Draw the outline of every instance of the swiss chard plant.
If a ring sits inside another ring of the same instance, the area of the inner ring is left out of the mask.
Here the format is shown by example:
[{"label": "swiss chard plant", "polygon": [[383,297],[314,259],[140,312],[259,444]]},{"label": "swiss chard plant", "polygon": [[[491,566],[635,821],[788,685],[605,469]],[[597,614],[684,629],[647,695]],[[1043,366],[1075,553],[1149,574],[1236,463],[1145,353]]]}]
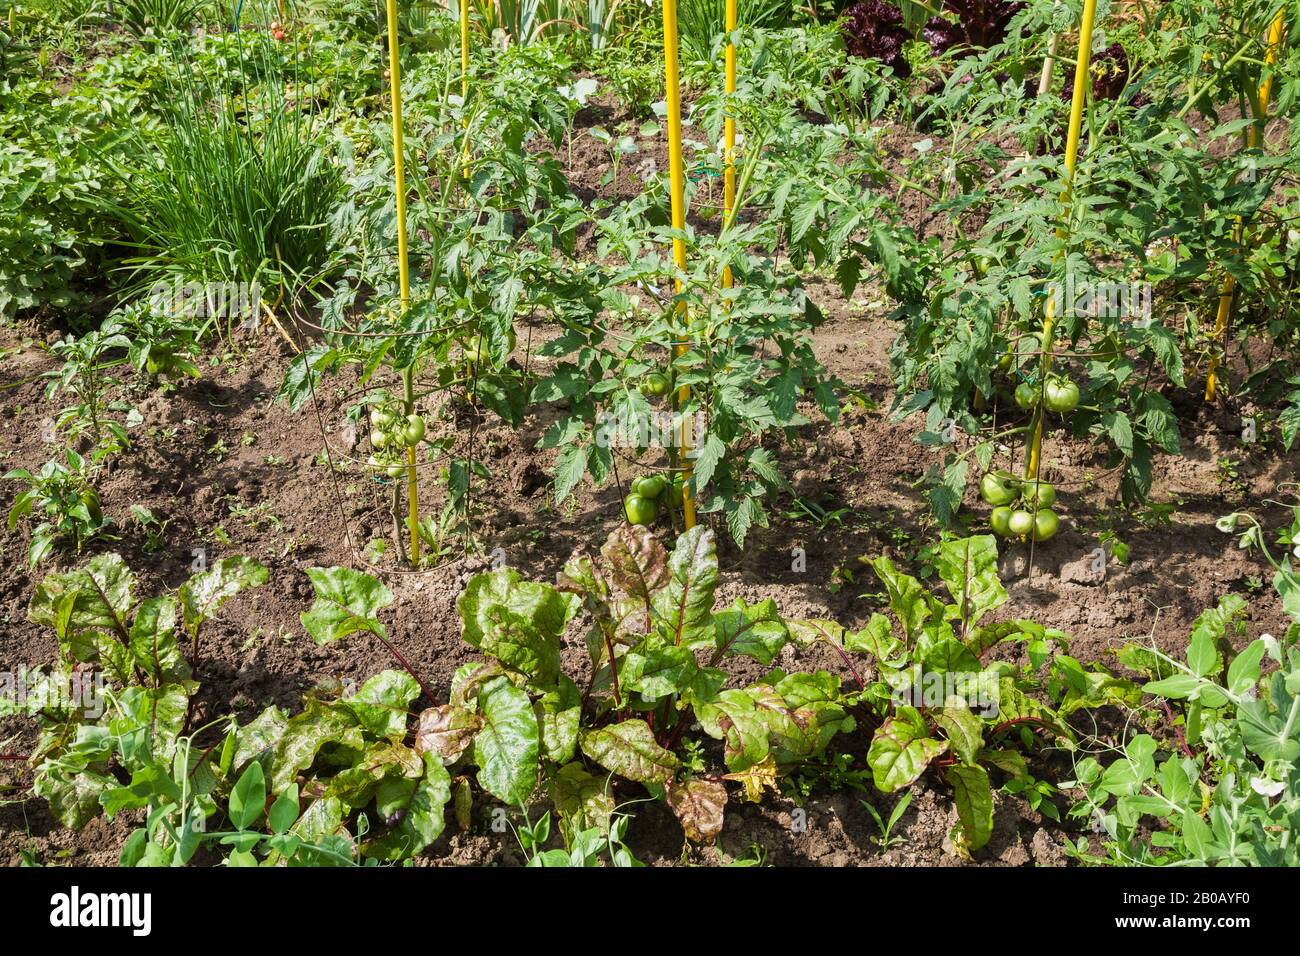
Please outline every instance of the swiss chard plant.
[{"label": "swiss chard plant", "polygon": [[[35,768],[34,793],[48,800],[56,817],[67,826],[80,827],[98,813],[105,795],[119,786],[116,770],[133,772],[158,763],[168,767],[191,715],[191,699],[199,688],[183,649],[188,640],[196,654],[203,626],[230,597],[266,581],[266,568],[250,558],[225,558],[191,577],[176,593],[138,600],[135,577],[118,554],[104,554],[71,571],[49,574],[38,586],[29,606],[29,619],[54,631],[60,658],[42,682],[43,693],[25,695],[16,705],[39,723],[42,733],[29,759]],[[89,683],[97,675],[108,703],[98,700],[100,688]],[[81,687],[82,694],[60,692],[69,687]]]},{"label": "swiss chard plant", "polygon": [[[949,594],[947,600],[897,568],[886,556],[870,564],[885,590],[892,616],[874,612],[864,629],[854,632],[828,620],[812,620],[790,625],[797,640],[825,643],[847,659],[861,688],[850,700],[865,705],[877,720],[867,757],[875,786],[887,794],[909,787],[929,769],[940,770],[953,793],[960,823],[952,835],[957,852],[968,853],[984,846],[992,835],[995,780],[1004,780],[1003,788],[1014,793],[1038,791],[1025,755],[1046,746],[1074,750],[1079,736],[1066,719],[1081,708],[1137,704],[1138,688],[1097,664],[1085,665],[1066,653],[1066,635],[1024,619],[983,622],[986,615],[1004,605],[1008,596],[997,575],[997,544],[991,535],[942,541],[933,565]],[[1019,644],[1026,660],[988,659],[992,650]],[[865,669],[852,662],[861,653],[871,662],[871,680],[862,678]],[[1039,801],[1040,811],[1053,816],[1055,804]]]},{"label": "swiss chard plant", "polygon": [[[821,753],[834,734],[854,729],[837,676],[828,672],[787,673],[777,667],[749,686],[727,688],[722,662],[741,656],[768,668],[793,634],[772,600],[714,608],[718,569],[713,533],[700,525],[682,535],[670,555],[646,528],[623,526],[613,532],[598,556],[575,554],[554,585],[527,580],[506,567],[473,577],[457,602],[465,640],[485,657],[456,671],[447,701],[421,713],[415,749],[439,759],[454,773],[472,769],[479,787],[511,807],[522,807],[539,791],[550,797],[568,841],[595,826],[608,833],[615,804],[612,790],[619,780],[641,785],[669,805],[692,840],[712,840],[722,829],[729,782],[740,784],[751,799],[759,799],[783,771]],[[344,591],[317,580],[320,618],[307,627],[326,640],[362,630],[384,636],[375,612],[392,598],[370,578],[348,571],[349,587]],[[569,670],[561,653],[562,639],[571,626],[582,629],[587,650],[585,666]],[[706,736],[722,741],[723,767],[711,769],[701,763],[696,723]]]}]

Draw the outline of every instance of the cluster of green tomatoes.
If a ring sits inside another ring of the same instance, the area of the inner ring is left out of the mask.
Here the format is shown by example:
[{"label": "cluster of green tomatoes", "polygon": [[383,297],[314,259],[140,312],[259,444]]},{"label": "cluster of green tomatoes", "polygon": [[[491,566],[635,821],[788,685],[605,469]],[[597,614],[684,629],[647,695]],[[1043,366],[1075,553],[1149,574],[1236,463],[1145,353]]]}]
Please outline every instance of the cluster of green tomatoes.
[{"label": "cluster of green tomatoes", "polygon": [[997,470],[986,473],[980,481],[980,497],[993,507],[990,517],[990,527],[999,537],[1031,538],[1038,543],[1054,537],[1059,528],[1059,517],[1051,507],[1057,498],[1054,485],[1037,479],[1021,479],[1006,471]]},{"label": "cluster of green tomatoes", "polygon": [[426,432],[426,422],[418,413],[406,414],[400,405],[372,407],[369,416],[371,426],[370,441],[374,453],[367,460],[369,468],[386,473],[389,477],[398,478],[406,472],[405,449],[418,445],[424,439]]},{"label": "cluster of green tomatoes", "polygon": [[[680,508],[684,500],[684,476],[679,472],[670,481],[658,473],[639,477],[632,482],[631,491],[624,499],[624,511],[628,521],[634,525],[647,525],[653,523],[660,514],[661,505],[666,500],[673,508]],[[672,390],[672,381],[664,372],[652,371],[645,375],[637,388],[645,396],[659,398],[667,396]]]},{"label": "cluster of green tomatoes", "polygon": [[685,482],[682,473],[677,473],[671,481],[658,474],[652,474],[639,477],[632,482],[631,491],[624,499],[624,511],[628,521],[634,525],[647,525],[653,523],[659,515],[662,503],[666,500],[674,509],[683,506]]},{"label": "cluster of green tomatoes", "polygon": [[[1080,398],[1080,388],[1074,381],[1062,375],[1050,375],[1042,390],[1043,404],[1048,411],[1058,414],[1067,414],[1077,408]],[[1014,393],[1014,399],[1018,407],[1024,410],[1032,410],[1037,406],[1039,398],[1039,387],[1025,380],[1017,386]]]}]

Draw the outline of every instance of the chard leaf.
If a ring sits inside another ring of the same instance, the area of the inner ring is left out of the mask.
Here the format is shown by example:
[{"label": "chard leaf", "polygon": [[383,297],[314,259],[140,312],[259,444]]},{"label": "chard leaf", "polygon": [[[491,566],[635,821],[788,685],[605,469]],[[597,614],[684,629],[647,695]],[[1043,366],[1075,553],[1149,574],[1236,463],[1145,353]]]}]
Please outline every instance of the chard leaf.
[{"label": "chard leaf", "polygon": [[235,752],[230,767],[236,772],[240,771],[252,760],[268,757],[287,729],[289,722],[288,715],[277,706],[273,705],[261,712],[254,720],[238,729],[236,736]]},{"label": "chard leaf", "polygon": [[479,768],[478,781],[484,790],[511,806],[517,806],[526,801],[535,788],[540,747],[538,723],[527,694],[505,677],[499,677],[484,685],[478,694],[479,710],[484,724],[474,740],[474,759]]},{"label": "chard leaf", "polygon": [[970,709],[962,698],[953,696],[947,699],[942,708],[935,710],[932,715],[935,722],[945,733],[951,751],[964,765],[973,766],[979,758],[983,747],[983,723]]},{"label": "chard leaf", "polygon": [[716,657],[737,656],[748,656],[765,666],[769,665],[790,638],[790,632],[780,615],[774,600],[767,599],[751,607],[741,598],[733,606],[713,616],[713,645],[716,649]]},{"label": "chard leaf", "polygon": [[343,698],[340,703],[354,713],[366,732],[372,736],[400,740],[406,736],[408,712],[411,704],[420,694],[419,685],[411,675],[405,671],[389,669],[374,675],[352,696]]},{"label": "chard leaf", "polygon": [[[411,749],[394,741],[383,741],[370,745],[353,765],[343,770],[330,779],[327,793],[340,799],[348,806],[355,809],[363,807],[371,802],[382,785],[387,781],[419,778],[423,772],[422,758]],[[404,789],[406,797],[415,789],[412,784]]]},{"label": "chard leaf", "polygon": [[392,603],[393,595],[384,585],[368,575],[343,567],[315,568],[305,569],[317,596],[310,609],[300,615],[301,622],[311,637],[321,646],[360,631],[364,631],[386,638],[386,628],[375,618],[380,609]]},{"label": "chard leaf", "polygon": [[902,627],[909,646],[914,643],[923,625],[933,617],[942,617],[943,606],[914,578],[898,571],[889,558],[881,556],[871,563],[873,570],[886,589],[890,606]]},{"label": "chard leaf", "polygon": [[328,743],[343,743],[359,751],[364,745],[362,730],[356,716],[345,707],[326,703],[314,698],[307,698],[303,711],[288,720],[281,735],[274,745],[270,760],[271,792],[281,792],[292,782],[298,773],[311,767],[320,749]]},{"label": "chard leaf", "polygon": [[156,682],[184,681],[191,677],[191,669],[181,652],[175,633],[176,615],[176,603],[171,597],[158,597],[143,601],[137,610],[130,632],[130,650],[135,665]]},{"label": "chard leaf", "polygon": [[929,737],[925,721],[917,710],[910,706],[900,706],[895,715],[886,720],[877,730],[869,748],[867,760],[872,769],[874,783],[882,792],[889,793],[911,784],[919,777],[933,759],[948,750],[949,744]]},{"label": "chard leaf", "polygon": [[442,833],[445,827],[445,807],[450,798],[451,782],[448,772],[435,754],[427,753],[423,757],[424,773],[400,821],[391,830],[366,844],[362,850],[368,857],[392,861],[408,859],[432,844]]},{"label": "chard leaf", "polygon": [[62,825],[71,829],[79,829],[99,814],[101,795],[117,785],[117,779],[89,771],[72,774],[42,767],[33,784],[33,792],[48,801],[51,812]]},{"label": "chard leaf", "polygon": [[601,549],[601,553],[608,564],[611,578],[618,587],[642,607],[648,620],[654,595],[667,585],[669,580],[668,554],[647,527],[620,524],[611,534]]},{"label": "chard leaf", "polygon": [[446,764],[454,764],[472,744],[474,737],[483,727],[482,718],[467,709],[450,704],[429,708],[421,713],[416,730],[415,749],[418,754],[434,753]]},{"label": "chard leaf", "polygon": [[672,645],[652,649],[628,651],[619,661],[620,689],[625,692],[632,691],[639,693],[649,702],[677,694],[692,684],[699,667],[694,655],[688,648]]},{"label": "chard leaf", "polygon": [[694,704],[695,714],[705,732],[716,739],[724,740],[724,761],[731,772],[743,771],[763,761],[769,754],[768,727],[758,710],[753,696],[744,690],[732,689],[723,691],[713,701],[699,701]]},{"label": "chard leaf", "polygon": [[666,801],[680,822],[687,837],[695,842],[712,843],[723,829],[727,792],[723,782],[696,778],[683,783],[671,781],[665,786]]},{"label": "chard leaf", "polygon": [[597,729],[581,731],[579,737],[581,748],[588,757],[611,772],[635,782],[666,784],[674,775],[679,765],[677,757],[656,742],[653,732],[644,720],[632,719]]},{"label": "chard leaf", "polygon": [[268,569],[254,559],[246,557],[228,557],[215,562],[210,568],[193,576],[180,587],[179,594],[184,626],[190,637],[196,636],[203,623],[214,615],[224,602],[247,588],[261,586],[268,578]]},{"label": "chard leaf", "polygon": [[556,688],[544,695],[534,705],[541,734],[542,749],[547,759],[557,764],[567,764],[575,755],[581,715],[581,694],[574,681],[562,674]]},{"label": "chard leaf", "polygon": [[870,654],[879,666],[890,669],[897,669],[905,665],[909,659],[903,642],[893,635],[891,623],[887,617],[877,612],[872,614],[866,626],[856,633],[845,632],[843,640],[845,649],[852,652]]},{"label": "chard leaf", "polygon": [[560,673],[560,638],[580,603],[576,596],[542,583],[523,581],[514,569],[502,569],[475,576],[456,603],[463,623],[463,636],[467,642],[499,660],[502,665],[529,678],[532,683],[545,686],[555,683]]},{"label": "chard leaf", "polygon": [[669,560],[670,581],[655,594],[653,600],[654,615],[664,624],[675,643],[689,646],[712,638],[712,607],[718,576],[718,567],[713,532],[702,525],[697,525],[680,536]]},{"label": "chard leaf", "polygon": [[560,815],[561,826],[570,842],[575,834],[594,828],[603,834],[609,831],[610,821],[615,808],[614,798],[609,792],[606,778],[592,775],[579,762],[572,762],[561,767],[549,782],[550,795]]},{"label": "chard leaf", "polygon": [[979,766],[953,765],[948,768],[946,775],[949,783],[953,786],[958,815],[961,840],[968,850],[977,850],[986,845],[992,834],[993,824],[993,804],[991,787],[988,775],[984,768]]},{"label": "chard leaf", "polygon": [[998,556],[996,540],[993,535],[979,535],[960,540],[945,541],[941,544],[935,562],[935,568],[957,605],[959,617],[967,627],[976,623],[983,615],[1005,603],[1008,596],[999,579],[997,568]]},{"label": "chard leaf", "polygon": [[75,660],[94,662],[95,634],[108,635],[124,644],[129,642],[128,618],[134,602],[135,579],[120,556],[112,553],[94,557],[81,568],[68,572],[50,574],[37,586],[29,606],[28,619],[37,624],[57,629],[62,653]]}]

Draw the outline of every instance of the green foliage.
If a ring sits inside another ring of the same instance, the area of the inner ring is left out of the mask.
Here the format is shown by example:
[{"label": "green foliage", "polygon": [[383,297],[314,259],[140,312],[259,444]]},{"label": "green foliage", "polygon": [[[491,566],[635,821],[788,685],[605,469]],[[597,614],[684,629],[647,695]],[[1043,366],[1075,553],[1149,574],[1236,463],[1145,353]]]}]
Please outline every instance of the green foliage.
[{"label": "green foliage", "polygon": [[26,486],[16,497],[8,512],[7,527],[12,531],[22,519],[38,514],[44,518],[32,528],[28,554],[29,565],[34,566],[46,558],[58,546],[70,547],[74,553],[80,553],[88,541],[112,523],[103,514],[99,495],[92,483],[93,467],[73,450],[65,452],[66,465],[54,460],[47,461],[35,474],[27,469],[12,469],[3,476],[5,480],[19,481]]},{"label": "green foliage", "polygon": [[[1079,709],[1136,704],[1140,692],[1131,682],[1115,677],[1098,664],[1086,667],[1064,652],[1065,636],[1024,619],[981,625],[981,618],[1005,604],[1008,595],[998,579],[996,542],[992,535],[943,541],[933,564],[951,599],[947,601],[895,567],[885,556],[870,563],[886,592],[893,621],[878,612],[856,634],[826,619],[791,622],[791,634],[800,644],[824,643],[843,655],[869,654],[876,678],[850,699],[872,709],[879,721],[866,756],[876,788],[888,794],[911,786],[930,768],[941,768],[958,810],[959,824],[952,836],[958,851],[965,854],[983,847],[992,834],[994,777],[1005,777],[1011,790],[1037,786],[1016,743],[1031,751],[1039,746],[1031,730],[1039,731],[1048,745],[1072,751],[1079,737],[1065,719]],[[981,661],[991,649],[1007,643],[1022,644],[1030,662],[1019,666],[1004,660]]]},{"label": "green foliage", "polygon": [[270,301],[277,286],[295,298],[333,270],[330,224],[342,192],[342,174],[327,137],[328,117],[320,111],[315,98],[324,81],[312,75],[309,55],[284,62],[273,38],[261,33],[232,41],[226,53],[238,82],[232,90],[225,72],[214,72],[179,44],[173,46],[163,125],[156,137],[128,136],[111,168],[126,197],[102,203],[101,211],[121,221],[138,253],[131,261],[136,289],[176,280],[204,282],[229,281],[259,286]]},{"label": "green foliage", "polygon": [[1295,639],[1300,630],[1294,625],[1283,640],[1261,636],[1234,654],[1226,632],[1244,610],[1244,600],[1231,594],[1196,621],[1183,660],[1171,659],[1154,648],[1126,647],[1128,660],[1158,679],[1145,684],[1144,691],[1179,708],[1173,728],[1179,747],[1172,752],[1146,732],[1129,738],[1108,765],[1091,756],[1076,763],[1073,785],[1083,792],[1071,815],[1090,820],[1103,841],[1100,855],[1082,838],[1070,849],[1084,862],[1126,865],[1215,865],[1300,866],[1292,835],[1300,824],[1300,654]]}]

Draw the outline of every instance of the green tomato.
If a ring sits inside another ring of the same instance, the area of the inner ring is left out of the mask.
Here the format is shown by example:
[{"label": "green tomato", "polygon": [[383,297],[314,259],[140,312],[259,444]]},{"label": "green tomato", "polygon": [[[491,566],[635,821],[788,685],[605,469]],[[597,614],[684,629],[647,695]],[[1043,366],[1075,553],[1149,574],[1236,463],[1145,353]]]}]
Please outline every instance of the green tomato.
[{"label": "green tomato", "polygon": [[1019,481],[1005,472],[988,472],[981,478],[980,489],[980,495],[985,502],[994,506],[1000,506],[1009,505],[1020,494]]},{"label": "green tomato", "polygon": [[370,412],[370,422],[375,429],[384,430],[391,426],[394,421],[394,416],[389,412],[381,408],[373,408]]},{"label": "green tomato", "polygon": [[370,440],[372,447],[378,450],[383,450],[387,445],[389,441],[389,433],[375,429],[370,434]]},{"label": "green tomato", "polygon": [[1045,391],[1044,400],[1047,408],[1054,413],[1061,414],[1067,414],[1078,406],[1080,395],[1080,390],[1077,384],[1067,378],[1057,378],[1048,381]]},{"label": "green tomato", "polygon": [[994,507],[990,515],[990,526],[992,531],[997,535],[1001,537],[1007,537],[1010,533],[1009,523],[1013,513],[1011,508],[1004,506]]},{"label": "green tomato", "polygon": [[663,477],[659,475],[649,475],[638,478],[632,483],[631,490],[644,498],[657,499],[665,489],[666,483]]},{"label": "green tomato", "polygon": [[402,435],[404,443],[409,446],[415,446],[423,439],[426,433],[426,425],[424,420],[419,414],[411,414],[406,417]]},{"label": "green tomato", "polygon": [[635,493],[627,495],[624,501],[624,508],[627,519],[632,525],[647,525],[654,521],[658,515],[658,507],[655,501]]},{"label": "green tomato", "polygon": [[1039,542],[1047,541],[1055,535],[1059,528],[1059,519],[1056,513],[1050,508],[1045,508],[1036,512],[1033,519],[1032,535],[1034,541]]},{"label": "green tomato", "polygon": [[370,469],[377,470],[384,470],[386,466],[379,458],[374,455],[370,455],[367,460],[367,465]]},{"label": "green tomato", "polygon": [[1028,410],[1032,409],[1037,405],[1039,394],[1038,388],[1027,382],[1022,382],[1016,387],[1014,395],[1015,402],[1021,409]]},{"label": "green tomato", "polygon": [[1015,510],[1011,515],[1008,521],[1008,529],[1013,536],[1022,537],[1031,533],[1034,529],[1034,515],[1027,511],[1021,510]]},{"label": "green tomato", "polygon": [[675,508],[680,508],[684,505],[686,483],[679,473],[668,486],[668,498],[671,505]]},{"label": "green tomato", "polygon": [[392,478],[401,478],[406,472],[408,466],[398,463],[394,463],[387,466],[386,471],[387,475]]},{"label": "green tomato", "polygon": [[1051,507],[1056,499],[1056,492],[1052,483],[1027,481],[1023,485],[1023,497],[1027,506],[1038,509]]},{"label": "green tomato", "polygon": [[468,341],[464,347],[465,360],[472,365],[481,365],[490,361],[490,349],[488,343],[484,337],[475,334]]},{"label": "green tomato", "polygon": [[653,397],[661,397],[667,395],[671,389],[671,382],[667,375],[661,372],[651,372],[646,375],[641,382],[640,389],[643,394]]}]

